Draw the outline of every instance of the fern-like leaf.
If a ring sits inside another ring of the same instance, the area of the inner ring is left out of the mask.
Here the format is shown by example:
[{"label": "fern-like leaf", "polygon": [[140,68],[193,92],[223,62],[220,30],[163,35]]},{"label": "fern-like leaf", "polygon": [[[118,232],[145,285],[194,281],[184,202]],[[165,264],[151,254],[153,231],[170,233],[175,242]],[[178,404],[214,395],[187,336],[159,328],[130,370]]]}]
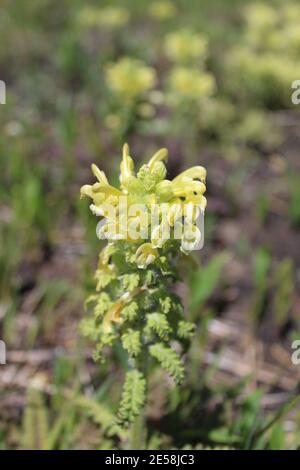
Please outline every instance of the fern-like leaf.
[{"label": "fern-like leaf", "polygon": [[139,414],[144,404],[145,400],[146,381],[142,373],[137,370],[132,370],[128,372],[127,371],[125,379],[120,406],[118,415],[120,422],[125,423],[132,423]]},{"label": "fern-like leaf", "polygon": [[151,355],[159,362],[164,370],[173,378],[176,383],[182,382],[184,375],[184,368],[181,360],[174,350],[167,346],[162,343],[157,343],[150,346],[149,350]]},{"label": "fern-like leaf", "polygon": [[115,422],[114,416],[109,409],[109,408],[93,399],[82,395],[74,397],[74,405],[80,409],[97,424],[101,425],[103,431],[106,432],[110,436],[116,435],[121,438],[125,437],[124,431]]},{"label": "fern-like leaf", "polygon": [[127,351],[130,356],[135,357],[139,354],[141,350],[141,346],[140,333],[139,331],[135,331],[131,329],[128,329],[122,336],[121,338],[124,349]]},{"label": "fern-like leaf", "polygon": [[165,315],[160,313],[152,313],[147,315],[147,320],[146,333],[153,332],[154,332],[162,339],[167,339],[169,334],[171,330],[170,326]]},{"label": "fern-like leaf", "polygon": [[192,336],[194,335],[195,329],[195,324],[183,320],[178,323],[178,329],[177,334],[179,338],[184,339],[188,339]]}]

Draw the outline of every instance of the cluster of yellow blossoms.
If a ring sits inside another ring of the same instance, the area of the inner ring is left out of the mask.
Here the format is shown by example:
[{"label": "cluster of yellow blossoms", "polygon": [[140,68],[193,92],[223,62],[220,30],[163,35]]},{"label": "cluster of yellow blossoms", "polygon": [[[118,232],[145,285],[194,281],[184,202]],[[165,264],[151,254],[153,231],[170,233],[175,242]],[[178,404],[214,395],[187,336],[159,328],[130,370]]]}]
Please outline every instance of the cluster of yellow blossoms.
[{"label": "cluster of yellow blossoms", "polygon": [[245,39],[231,50],[227,60],[228,74],[228,86],[231,91],[236,92],[236,83],[240,83],[239,89],[244,89],[243,95],[255,98],[258,102],[272,107],[293,106],[291,99],[291,85],[296,78],[300,76],[299,54],[300,48],[300,30],[299,26],[300,16],[300,3],[289,0],[285,2],[278,2],[277,6],[263,2],[253,2],[245,10]]},{"label": "cluster of yellow blossoms", "polygon": [[155,71],[152,67],[145,65],[142,61],[128,57],[124,57],[116,62],[109,65],[106,70],[106,80],[108,88],[114,93],[118,95],[122,101],[133,101],[141,98],[155,86],[157,80]]},{"label": "cluster of yellow blossoms", "polygon": [[149,13],[154,19],[159,20],[166,20],[171,18],[175,16],[177,12],[177,9],[173,2],[172,2],[168,0],[163,0],[161,1],[156,1],[152,2],[149,8]]},{"label": "cluster of yellow blossoms", "polygon": [[[205,183],[206,171],[203,166],[196,166],[185,171],[172,180],[166,179],[166,168],[164,163],[167,159],[168,153],[166,149],[162,149],[155,153],[148,163],[142,166],[135,175],[134,163],[129,153],[129,148],[126,143],[123,148],[123,157],[120,168],[120,188],[116,188],[110,185],[103,171],[93,164],[92,170],[98,181],[92,185],[84,185],[81,189],[81,195],[90,197],[93,202],[89,207],[94,214],[103,217],[98,232],[99,238],[105,238],[109,241],[124,240],[136,245],[135,260],[139,268],[144,268],[155,261],[159,254],[159,249],[165,246],[166,242],[179,240],[181,251],[190,252],[200,241],[203,236],[196,224],[199,215],[204,213],[206,205],[206,199],[203,195],[206,189]],[[184,224],[188,225],[188,230],[185,230]],[[176,229],[180,236],[176,238]]]},{"label": "cluster of yellow blossoms", "polygon": [[204,99],[211,97],[215,90],[215,80],[212,74],[204,71],[200,71],[189,67],[183,67],[179,66],[172,69],[170,73],[169,82],[172,100],[175,103],[181,100],[197,100],[198,102]]},{"label": "cluster of yellow blossoms", "polygon": [[166,36],[164,47],[165,52],[168,58],[173,61],[177,63],[183,63],[197,60],[204,61],[207,55],[208,43],[206,38],[190,30],[186,29],[170,33]]}]

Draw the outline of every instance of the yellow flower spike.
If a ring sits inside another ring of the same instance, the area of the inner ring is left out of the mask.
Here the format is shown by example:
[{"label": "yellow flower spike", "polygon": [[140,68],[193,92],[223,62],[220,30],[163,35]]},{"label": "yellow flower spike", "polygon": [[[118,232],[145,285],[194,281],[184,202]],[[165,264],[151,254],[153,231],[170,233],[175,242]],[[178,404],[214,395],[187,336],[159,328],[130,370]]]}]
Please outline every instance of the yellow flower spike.
[{"label": "yellow flower spike", "polygon": [[158,255],[158,251],[153,247],[151,243],[144,243],[137,249],[136,254],[136,262],[138,267],[142,269],[144,269],[150,264],[154,262]]},{"label": "yellow flower spike", "polygon": [[167,161],[168,157],[168,151],[166,148],[162,148],[153,155],[148,164],[150,171],[153,171],[155,164],[155,163],[165,160],[163,161]]},{"label": "yellow flower spike", "polygon": [[104,172],[99,169],[97,165],[93,164],[92,163],[91,168],[93,173],[100,183],[104,184],[108,184],[108,181],[106,177]]},{"label": "yellow flower spike", "polygon": [[195,166],[181,173],[176,177],[173,179],[173,183],[174,183],[183,179],[191,179],[193,180],[198,179],[204,183],[205,183],[207,172],[205,168],[201,166]]},{"label": "yellow flower spike", "polygon": [[[139,239],[143,244],[136,249],[135,260],[138,267],[144,269],[159,256],[159,251],[165,244],[166,240],[172,239],[180,223],[187,218],[191,224],[195,224],[200,213],[204,213],[206,205],[206,199],[203,195],[206,190],[205,180],[207,171],[201,166],[195,166],[181,173],[172,181],[165,179],[166,173],[165,163],[168,153],[164,147],[154,154],[147,165],[143,165],[136,176],[134,172],[134,163],[129,154],[129,145],[124,143],[120,179],[121,183],[120,190],[110,185],[104,173],[96,165],[92,164],[92,171],[98,181],[92,185],[84,185],[81,189],[81,196],[87,196],[92,199],[91,210],[95,215],[104,218],[104,222],[97,229],[98,238],[114,242],[121,240],[136,244]],[[189,203],[194,204],[195,210],[187,215],[184,210]],[[158,218],[153,221],[152,212],[156,206],[160,208]],[[142,209],[138,214],[136,207],[137,203]],[[156,223],[153,227],[149,227],[150,223]],[[178,239],[177,235],[174,239]]]}]

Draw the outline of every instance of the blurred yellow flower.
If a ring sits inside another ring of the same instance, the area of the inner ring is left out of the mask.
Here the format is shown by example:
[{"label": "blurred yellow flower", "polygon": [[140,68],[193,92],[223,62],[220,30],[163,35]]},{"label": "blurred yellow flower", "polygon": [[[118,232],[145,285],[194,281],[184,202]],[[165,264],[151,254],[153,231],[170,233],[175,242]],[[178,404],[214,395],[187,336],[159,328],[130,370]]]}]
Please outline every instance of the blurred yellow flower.
[{"label": "blurred yellow flower", "polygon": [[296,78],[300,76],[299,58],[300,46],[300,31],[299,27],[300,17],[300,4],[291,1],[276,5],[257,2],[250,5],[245,9],[245,18],[246,26],[244,44],[237,46],[231,50],[227,61],[228,69],[228,87],[237,92],[235,83],[239,83],[241,88],[251,97],[255,98],[258,103],[263,103],[268,106],[291,106],[291,85]]},{"label": "blurred yellow flower", "polygon": [[86,6],[79,11],[78,17],[78,21],[82,26],[91,27],[100,26],[104,27],[113,28],[121,27],[127,24],[130,18],[127,9],[120,7],[113,7],[99,8],[90,6]]},{"label": "blurred yellow flower", "polygon": [[115,114],[108,114],[105,119],[105,124],[108,129],[114,130],[119,128],[121,124],[121,119],[119,115]]},{"label": "blurred yellow flower", "polygon": [[238,78],[241,82],[241,86],[246,88],[249,93],[255,93],[255,96],[261,99],[271,100],[285,100],[286,103],[290,102],[290,94],[291,84],[296,78],[300,76],[300,64],[287,55],[279,54],[274,51],[259,53],[249,48],[241,47],[234,50],[231,55],[229,62],[231,73],[231,78],[236,76],[235,83]]},{"label": "blurred yellow flower", "polygon": [[278,22],[280,18],[276,9],[266,3],[258,2],[248,6],[245,10],[245,18],[248,26],[252,29],[267,29],[274,28]]},{"label": "blurred yellow flower", "polygon": [[132,58],[126,57],[121,59],[117,62],[109,65],[106,71],[106,81],[109,88],[112,92],[120,95],[121,99],[128,100],[135,100],[141,98],[147,92],[153,88],[156,82],[156,73],[153,68],[144,64],[143,62]]},{"label": "blurred yellow flower", "polygon": [[177,12],[176,6],[170,1],[164,0],[166,1],[155,1],[150,5],[149,12],[150,16],[151,16],[156,19],[161,20],[166,20],[175,16]]},{"label": "blurred yellow flower", "polygon": [[282,4],[282,14],[281,19],[284,19],[287,24],[294,25],[298,25],[299,27],[300,17],[300,6],[298,2],[296,3],[291,3],[287,2]]},{"label": "blurred yellow flower", "polygon": [[166,55],[173,61],[178,62],[184,62],[194,60],[205,60],[207,53],[207,40],[202,36],[198,34],[188,30],[184,30],[167,34],[164,47]]},{"label": "blurred yellow flower", "polygon": [[196,100],[200,100],[211,96],[215,90],[215,80],[212,74],[187,67],[175,67],[170,73],[169,82],[172,100],[176,101],[181,100],[187,100],[191,99]]}]

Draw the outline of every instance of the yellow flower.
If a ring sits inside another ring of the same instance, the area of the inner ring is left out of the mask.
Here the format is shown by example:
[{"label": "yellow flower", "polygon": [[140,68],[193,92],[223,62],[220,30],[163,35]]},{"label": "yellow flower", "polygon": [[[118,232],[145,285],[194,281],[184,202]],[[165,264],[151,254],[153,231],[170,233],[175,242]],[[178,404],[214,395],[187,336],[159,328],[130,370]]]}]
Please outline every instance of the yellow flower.
[{"label": "yellow flower", "polygon": [[[166,241],[175,239],[172,229],[178,228],[177,222],[185,219],[190,225],[195,225],[200,212],[204,212],[206,205],[205,190],[206,169],[201,166],[195,166],[183,172],[171,181],[166,179],[166,169],[165,165],[168,155],[167,149],[161,149],[154,154],[147,164],[143,165],[136,174],[133,160],[129,153],[129,148],[126,143],[123,147],[123,154],[120,166],[120,190],[110,185],[104,173],[96,165],[92,164],[92,170],[98,181],[92,185],[84,185],[81,189],[81,196],[89,196],[93,202],[90,206],[91,211],[96,215],[102,217],[101,223],[97,230],[99,238],[106,238],[111,241],[124,240],[137,245],[135,260],[139,268],[144,269],[156,260],[159,255],[159,249],[163,248]],[[183,240],[186,246],[192,246],[193,240],[188,244]]]},{"label": "yellow flower", "polygon": [[143,62],[132,58],[121,58],[118,62],[109,65],[106,71],[106,81],[110,90],[118,95],[125,101],[136,100],[142,98],[147,92],[153,88],[156,82],[156,74],[154,69],[144,64]]},{"label": "yellow flower", "polygon": [[185,198],[185,203],[193,202],[195,204],[199,205],[203,213],[206,206],[206,199],[203,195],[206,190],[205,179],[206,181],[206,171],[204,167],[200,166],[196,166],[189,169],[185,171],[176,177],[172,182],[172,189],[175,196]]},{"label": "yellow flower", "polygon": [[175,15],[177,11],[175,5],[170,1],[164,0],[166,1],[156,1],[152,3],[149,9],[149,14],[154,18],[160,20],[165,20],[175,16]]},{"label": "yellow flower", "polygon": [[215,80],[212,74],[187,67],[176,67],[171,71],[169,81],[173,101],[186,100],[196,100],[200,101],[211,96],[215,89]]},{"label": "yellow flower", "polygon": [[195,249],[196,246],[200,243],[202,236],[202,235],[198,227],[197,227],[190,223],[190,227],[185,227],[185,230],[183,231],[183,235],[181,243],[181,250],[186,253],[187,253]]},{"label": "yellow flower", "polygon": [[261,2],[262,3],[255,3],[246,8],[245,13],[245,18],[249,27],[253,28],[254,30],[275,28],[281,17],[277,13],[276,9],[271,6]]},{"label": "yellow flower", "polygon": [[145,268],[150,264],[154,262],[158,255],[158,251],[153,247],[151,243],[144,243],[137,249],[136,254],[136,262],[138,267],[141,268]]},{"label": "yellow flower", "polygon": [[129,13],[125,8],[121,7],[108,7],[100,9],[100,8],[88,6],[81,9],[78,15],[78,21],[82,26],[91,27],[100,26],[110,28],[114,28],[121,27],[128,23],[129,19]]},{"label": "yellow flower", "polygon": [[168,152],[166,148],[162,148],[153,155],[148,164],[148,166],[151,172],[153,172],[157,163],[163,161],[163,160],[167,161],[168,156]]},{"label": "yellow flower", "polygon": [[104,333],[109,333],[112,329],[112,323],[121,323],[122,321],[121,314],[122,310],[126,304],[131,298],[130,294],[127,292],[116,302],[115,303],[105,315],[103,320],[102,327]]},{"label": "yellow flower", "polygon": [[188,182],[195,179],[199,180],[204,183],[206,179],[207,173],[206,169],[202,166],[196,166],[186,170],[173,179],[173,183],[175,183],[179,181],[184,181]]},{"label": "yellow flower", "polygon": [[178,63],[183,62],[194,60],[200,60],[204,61],[206,57],[207,53],[207,48],[208,44],[206,39],[200,35],[188,30],[184,30],[172,33],[171,33],[166,36],[165,43],[165,52],[169,59]]},{"label": "yellow flower", "polygon": [[123,156],[122,161],[120,167],[120,182],[122,187],[126,186],[126,182],[128,179],[134,175],[134,164],[133,160],[129,155],[129,148],[128,144],[125,143],[123,147]]}]

